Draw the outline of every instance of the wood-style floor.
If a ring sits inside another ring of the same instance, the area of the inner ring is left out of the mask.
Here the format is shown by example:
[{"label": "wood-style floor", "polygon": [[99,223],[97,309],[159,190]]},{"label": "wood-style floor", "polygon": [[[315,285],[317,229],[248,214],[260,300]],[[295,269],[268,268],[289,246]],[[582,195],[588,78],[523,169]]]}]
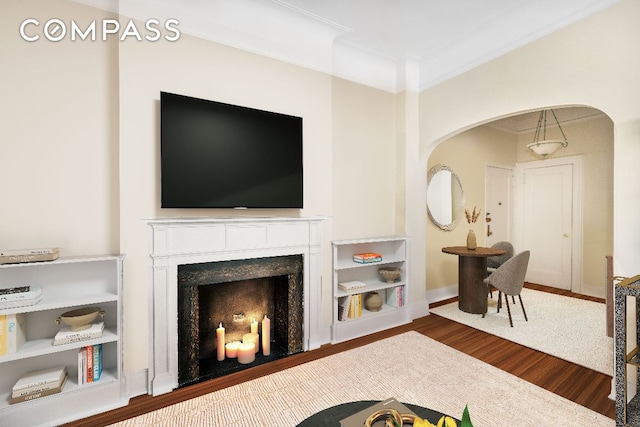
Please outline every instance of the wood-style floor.
[{"label": "wood-style floor", "polygon": [[[173,404],[310,361],[347,350],[381,339],[408,331],[413,330],[442,343],[503,370],[608,417],[615,420],[615,404],[608,396],[611,390],[611,376],[600,373],[449,320],[432,314],[406,325],[338,344],[324,346],[319,349],[298,354],[237,373],[179,389],[163,395],[154,397],[146,395],[132,398],[128,406],[71,423],[65,425],[71,427],[106,425],[120,421]],[[530,288],[605,303],[602,299],[575,294],[569,292],[532,284],[526,284]],[[432,305],[432,307],[454,301],[453,299]]]}]

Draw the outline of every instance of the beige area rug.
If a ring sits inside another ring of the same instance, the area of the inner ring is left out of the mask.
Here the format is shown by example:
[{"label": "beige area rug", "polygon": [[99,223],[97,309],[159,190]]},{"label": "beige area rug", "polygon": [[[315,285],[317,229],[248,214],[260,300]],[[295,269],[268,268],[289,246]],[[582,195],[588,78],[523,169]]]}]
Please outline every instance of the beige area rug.
[{"label": "beige area rug", "polygon": [[522,297],[528,320],[525,321],[520,304],[516,297],[516,305],[510,301],[514,327],[510,327],[503,296],[503,307],[497,314],[497,290],[493,294],[493,298],[488,299],[488,312],[485,318],[477,314],[471,314],[460,311],[456,302],[431,309],[430,312],[472,327],[594,370],[609,375],[613,375],[613,338],[606,336],[606,304],[594,302],[523,288]]},{"label": "beige area rug", "polygon": [[615,426],[613,420],[554,394],[415,332],[412,331],[314,361],[202,396],[115,424],[119,427],[132,426],[170,426],[279,427],[294,426],[313,414],[334,405],[359,400],[380,400],[394,396],[401,401],[426,407],[460,418],[465,405],[469,405],[470,415],[475,427],[564,425],[575,426]]}]

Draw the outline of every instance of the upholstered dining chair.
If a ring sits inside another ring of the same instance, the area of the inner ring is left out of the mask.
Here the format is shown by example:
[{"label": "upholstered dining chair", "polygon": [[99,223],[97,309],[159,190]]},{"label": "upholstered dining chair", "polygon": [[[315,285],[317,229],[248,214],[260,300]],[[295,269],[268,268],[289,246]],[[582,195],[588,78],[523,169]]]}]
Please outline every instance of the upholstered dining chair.
[{"label": "upholstered dining chair", "polygon": [[[522,301],[521,292],[523,288],[530,255],[530,251],[526,250],[515,255],[500,266],[493,273],[483,280],[486,285],[495,287],[498,291],[498,306],[497,311],[499,312],[501,304],[501,298],[503,293],[505,296],[505,301],[507,308],[511,327],[513,327],[513,322],[511,314],[510,306],[508,302],[508,294],[513,297],[518,296],[526,322],[528,320],[524,306]],[[485,316],[486,310],[483,316]]]},{"label": "upholstered dining chair", "polygon": [[[493,248],[505,250],[505,254],[489,257],[487,259],[487,276],[494,272],[500,266],[514,255],[514,247],[510,242],[506,241],[500,241],[491,246]],[[489,293],[492,298],[493,295],[493,288],[489,285]],[[515,299],[513,301],[515,304]]]}]

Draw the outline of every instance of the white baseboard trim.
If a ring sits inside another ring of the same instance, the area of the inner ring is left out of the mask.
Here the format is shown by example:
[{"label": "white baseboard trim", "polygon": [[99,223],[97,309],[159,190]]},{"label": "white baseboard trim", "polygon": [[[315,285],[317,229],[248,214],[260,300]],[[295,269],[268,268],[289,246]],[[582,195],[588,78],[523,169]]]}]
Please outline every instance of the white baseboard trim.
[{"label": "white baseboard trim", "polygon": [[458,289],[458,284],[454,284],[445,287],[433,289],[427,291],[427,301],[430,303],[434,303],[442,301],[450,298],[457,297],[459,292]]},{"label": "white baseboard trim", "polygon": [[127,394],[129,398],[137,397],[138,396],[148,394],[148,371],[149,370],[145,369],[140,371],[132,372],[125,373],[126,386],[127,390]]},{"label": "white baseboard trim", "polygon": [[429,305],[428,301],[421,301],[418,303],[411,303],[408,308],[410,314],[410,318],[413,320],[423,317],[427,316],[429,313]]}]

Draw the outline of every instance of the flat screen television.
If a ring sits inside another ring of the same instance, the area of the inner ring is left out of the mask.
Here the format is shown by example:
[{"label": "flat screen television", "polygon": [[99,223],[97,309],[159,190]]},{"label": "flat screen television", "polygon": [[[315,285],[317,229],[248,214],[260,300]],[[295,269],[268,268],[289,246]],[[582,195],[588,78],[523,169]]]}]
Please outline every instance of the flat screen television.
[{"label": "flat screen television", "polygon": [[165,92],[161,92],[161,208],[303,208],[303,158],[302,118],[298,117]]}]

